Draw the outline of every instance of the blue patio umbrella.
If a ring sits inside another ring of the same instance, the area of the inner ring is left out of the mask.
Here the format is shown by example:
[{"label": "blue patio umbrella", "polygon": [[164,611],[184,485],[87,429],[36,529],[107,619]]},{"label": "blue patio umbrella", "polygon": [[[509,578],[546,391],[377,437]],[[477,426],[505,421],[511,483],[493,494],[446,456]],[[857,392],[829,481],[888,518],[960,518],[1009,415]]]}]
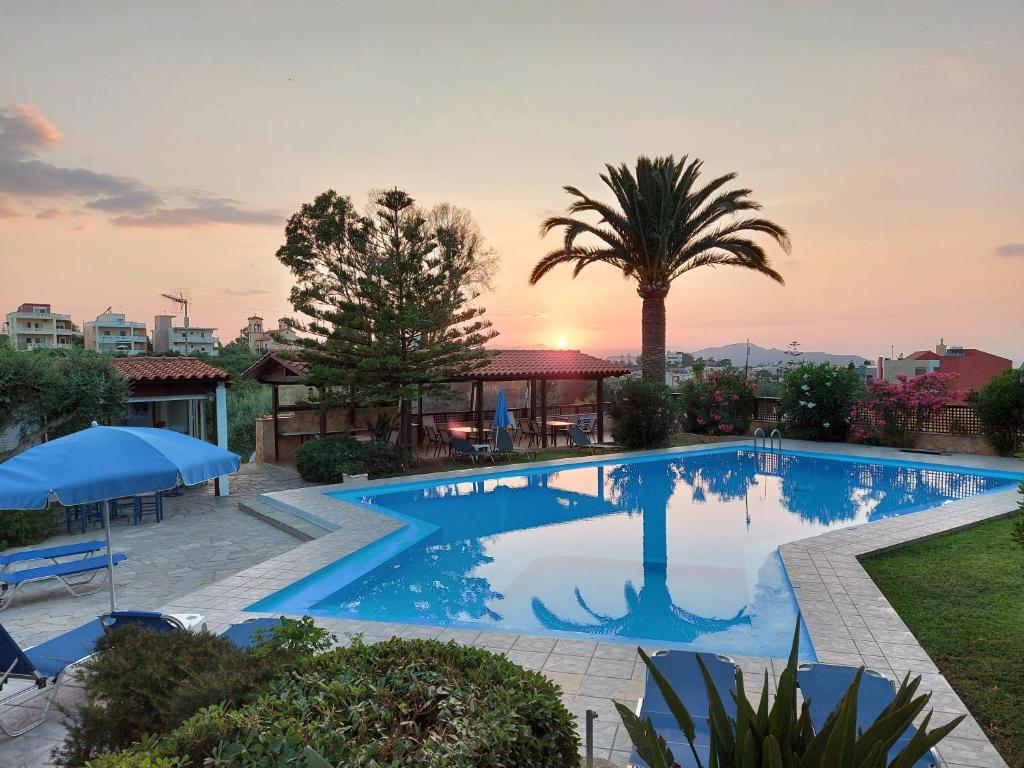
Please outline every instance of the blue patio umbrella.
[{"label": "blue patio umbrella", "polygon": [[167,429],[94,426],[34,447],[0,464],[0,509],[25,510],[44,509],[51,500],[66,505],[104,502],[104,526],[106,531],[108,578],[112,610],[116,610],[109,518],[112,499],[172,489],[179,483],[193,485],[236,471],[241,463],[236,455],[206,442]]},{"label": "blue patio umbrella", "polygon": [[499,391],[496,403],[493,424],[496,429],[511,426],[511,418],[507,406],[503,387]]}]

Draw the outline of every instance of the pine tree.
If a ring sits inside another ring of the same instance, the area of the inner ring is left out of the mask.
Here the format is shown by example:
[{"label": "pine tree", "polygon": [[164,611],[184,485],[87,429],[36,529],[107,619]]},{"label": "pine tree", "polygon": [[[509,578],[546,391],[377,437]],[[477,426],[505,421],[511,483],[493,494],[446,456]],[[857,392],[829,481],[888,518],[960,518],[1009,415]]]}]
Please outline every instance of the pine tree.
[{"label": "pine tree", "polygon": [[306,322],[291,321],[293,326],[307,335],[299,338],[300,356],[310,364],[312,384],[320,388],[320,407],[397,403],[400,409],[400,435],[402,444],[411,445],[411,403],[420,393],[439,394],[448,389],[444,382],[471,372],[486,360],[485,343],[496,335],[476,301],[480,284],[486,281],[493,259],[468,214],[444,205],[424,215],[405,191],[394,189],[377,194],[366,216],[357,214],[350,199],[328,190],[291,217],[286,228],[286,242],[276,255],[297,277],[290,296],[294,308],[310,319]]}]

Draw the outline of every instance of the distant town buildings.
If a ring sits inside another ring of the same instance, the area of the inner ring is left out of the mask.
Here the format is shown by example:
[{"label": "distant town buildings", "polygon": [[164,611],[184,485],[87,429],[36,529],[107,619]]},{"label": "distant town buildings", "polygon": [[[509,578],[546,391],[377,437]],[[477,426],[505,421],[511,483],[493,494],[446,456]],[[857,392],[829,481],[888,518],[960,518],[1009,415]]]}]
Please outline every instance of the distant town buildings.
[{"label": "distant town buildings", "polygon": [[952,384],[953,388],[964,393],[979,390],[997,374],[1012,368],[1012,360],[979,349],[945,345],[941,339],[934,351],[918,351],[907,356],[894,359],[886,358],[879,358],[878,363],[879,376],[887,381],[896,381],[901,375],[910,378],[935,371],[956,374],[958,378]]},{"label": "distant town buildings", "polygon": [[50,304],[40,303],[25,303],[6,315],[6,332],[15,348],[25,350],[48,348],[67,348],[73,346],[76,339],[81,338],[82,334],[73,324],[70,315],[54,313]]},{"label": "distant town buildings", "polygon": [[296,333],[287,323],[286,318],[278,319],[278,328],[272,332],[265,331],[263,325],[263,318],[254,314],[247,319],[247,325],[245,334],[250,350],[261,354],[270,351],[292,348],[297,337]]},{"label": "distant town buildings", "polygon": [[201,353],[214,357],[219,355],[220,340],[214,336],[215,327],[193,326],[187,318],[182,325],[174,325],[175,315],[157,315],[154,320],[153,345],[154,354],[162,354],[173,352],[182,355],[190,355]]},{"label": "distant town buildings", "polygon": [[83,323],[85,347],[100,352],[128,355],[145,355],[148,348],[148,337],[145,322],[129,321],[123,313],[114,313],[109,306],[106,311],[98,315],[96,319]]}]

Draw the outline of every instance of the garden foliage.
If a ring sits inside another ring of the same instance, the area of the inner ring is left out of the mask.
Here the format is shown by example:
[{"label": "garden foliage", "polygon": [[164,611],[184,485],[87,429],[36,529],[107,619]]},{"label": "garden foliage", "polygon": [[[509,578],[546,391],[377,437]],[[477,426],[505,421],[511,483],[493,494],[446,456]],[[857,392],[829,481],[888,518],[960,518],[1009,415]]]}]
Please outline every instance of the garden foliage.
[{"label": "garden foliage", "polygon": [[609,413],[614,421],[613,436],[616,443],[626,448],[639,449],[660,447],[667,444],[678,423],[678,408],[667,386],[659,382],[640,379],[625,379],[615,390],[609,402]]},{"label": "garden foliage", "polygon": [[72,714],[66,739],[57,756],[59,766],[76,766],[109,751],[124,749],[149,734],[161,734],[171,731],[202,708],[216,704],[235,708],[255,698],[272,680],[289,674],[329,647],[329,636],[308,619],[286,620],[251,651],[244,651],[229,641],[210,634],[179,631],[159,633],[135,626],[124,627],[102,637],[97,643],[98,653],[80,667],[86,698],[84,704]]},{"label": "garden foliage", "polygon": [[481,649],[436,641],[396,639],[367,646],[356,637],[349,648],[339,648],[318,656],[314,664],[300,665],[291,675],[277,679],[244,705],[218,704],[203,709],[173,731],[143,743],[119,756],[102,757],[89,763],[89,768],[169,768],[175,764],[158,762],[178,758],[190,768],[209,765],[233,768],[246,766],[309,765],[309,746],[333,766],[400,766],[404,768],[502,766],[506,768],[575,767],[580,763],[574,716],[563,706],[558,687],[538,672],[524,670],[502,656]]},{"label": "garden foliage", "polygon": [[931,372],[910,378],[902,375],[894,382],[877,379],[868,382],[865,396],[852,412],[855,427],[850,436],[855,440],[893,447],[907,448],[913,445],[913,433],[924,429],[957,394],[950,388],[957,374]]},{"label": "garden foliage", "polygon": [[[928,731],[931,714],[926,715],[917,733],[891,761],[887,758],[889,750],[927,704],[931,694],[916,695],[922,678],[904,678],[892,703],[863,731],[857,728],[857,704],[862,668],[820,731],[813,731],[808,701],[797,702],[798,647],[800,630],[798,622],[788,663],[780,677],[772,704],[767,672],[756,709],[746,695],[742,670],[736,668],[736,719],[729,718],[717,689],[699,656],[709,703],[709,722],[711,730],[711,766],[730,766],[734,768],[755,768],[791,766],[830,768],[845,766],[860,768],[905,768],[913,765],[965,718],[961,715],[942,726]],[[673,768],[682,756],[675,756],[649,719],[641,720],[630,708],[616,701],[615,705],[638,754],[652,768]],[[696,759],[694,716],[705,717],[705,712],[689,713],[668,681],[661,674],[643,650],[638,649]]]},{"label": "garden foliage", "polygon": [[52,509],[44,510],[0,510],[0,551],[12,548],[35,544],[53,535],[56,529],[55,517]]},{"label": "garden foliage", "polygon": [[849,433],[851,421],[851,412],[863,389],[860,378],[854,369],[834,366],[827,363],[816,364],[804,363],[788,368],[783,377],[783,391],[780,403],[783,427],[786,437],[825,441],[844,441]]},{"label": "garden foliage", "polygon": [[971,395],[970,400],[973,407],[982,423],[987,439],[1000,455],[1012,456],[1024,446],[1022,439],[1024,432],[1024,370],[1015,369],[1002,372],[993,377],[981,390]]},{"label": "garden foliage", "polygon": [[344,474],[359,474],[368,473],[370,478],[401,473],[407,469],[411,458],[409,452],[400,446],[377,441],[361,442],[349,435],[327,437],[306,442],[295,450],[296,469],[304,480],[311,482],[328,483],[342,482]]},{"label": "garden foliage", "polygon": [[757,385],[749,380],[742,371],[714,371],[686,380],[681,384],[679,397],[683,429],[689,432],[714,435],[744,434],[749,426],[756,407],[756,397]]}]

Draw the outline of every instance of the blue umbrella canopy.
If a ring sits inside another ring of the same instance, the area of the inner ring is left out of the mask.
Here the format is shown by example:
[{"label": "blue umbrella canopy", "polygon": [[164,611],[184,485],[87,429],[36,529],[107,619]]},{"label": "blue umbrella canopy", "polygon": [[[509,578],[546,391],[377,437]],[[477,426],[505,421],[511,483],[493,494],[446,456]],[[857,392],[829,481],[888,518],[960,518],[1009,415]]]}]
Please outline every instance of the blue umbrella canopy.
[{"label": "blue umbrella canopy", "polygon": [[496,428],[508,427],[512,424],[507,406],[503,387],[499,391],[496,403],[493,423]]},{"label": "blue umbrella canopy", "polygon": [[82,504],[174,488],[180,479],[187,486],[236,471],[241,463],[236,455],[206,442],[167,429],[93,426],[78,432],[34,447],[0,464],[0,509],[41,509],[54,499],[65,505]]}]

